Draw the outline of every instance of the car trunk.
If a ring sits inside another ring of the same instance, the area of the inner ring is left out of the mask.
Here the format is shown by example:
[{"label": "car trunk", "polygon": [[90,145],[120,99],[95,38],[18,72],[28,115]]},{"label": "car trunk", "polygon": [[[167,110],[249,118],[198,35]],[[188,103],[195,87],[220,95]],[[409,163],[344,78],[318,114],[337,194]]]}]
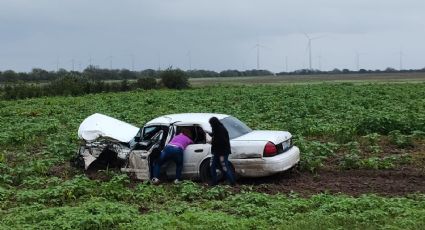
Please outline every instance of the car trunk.
[{"label": "car trunk", "polygon": [[264,148],[267,142],[272,142],[279,149],[283,142],[291,138],[291,134],[289,132],[281,131],[253,131],[246,134],[231,140],[231,147],[232,153],[230,156],[231,159],[238,159],[259,158],[263,157]]},{"label": "car trunk", "polygon": [[289,132],[283,131],[266,131],[256,130],[258,131],[253,131],[239,137],[232,139],[232,141],[270,141],[274,143],[274,144],[278,144],[291,138],[291,134]]}]

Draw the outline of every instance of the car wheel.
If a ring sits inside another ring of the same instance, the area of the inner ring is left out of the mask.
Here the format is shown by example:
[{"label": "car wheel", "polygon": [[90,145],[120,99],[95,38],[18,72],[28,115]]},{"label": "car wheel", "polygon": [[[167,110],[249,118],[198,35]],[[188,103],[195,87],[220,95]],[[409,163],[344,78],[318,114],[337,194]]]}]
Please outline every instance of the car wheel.
[{"label": "car wheel", "polygon": [[83,169],[85,168],[85,164],[84,160],[82,156],[77,156],[73,158],[70,161],[71,165],[76,168]]},{"label": "car wheel", "polygon": [[[210,158],[203,161],[200,167],[200,178],[201,182],[206,183],[211,182],[212,179],[210,169]],[[217,171],[217,178],[219,182],[224,181],[226,178],[222,171],[219,168],[215,171]],[[232,169],[233,174],[235,177],[237,180],[234,167],[232,163],[230,161],[229,163],[231,171]]]},{"label": "car wheel", "polygon": [[203,161],[200,167],[199,173],[201,182],[206,183],[210,182],[211,181],[210,164],[210,159],[208,159]]}]

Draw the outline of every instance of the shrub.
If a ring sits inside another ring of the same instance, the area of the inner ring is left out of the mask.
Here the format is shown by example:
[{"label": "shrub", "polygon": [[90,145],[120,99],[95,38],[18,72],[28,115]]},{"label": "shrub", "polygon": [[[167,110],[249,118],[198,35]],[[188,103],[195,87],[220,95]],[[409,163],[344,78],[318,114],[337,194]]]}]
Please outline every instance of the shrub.
[{"label": "shrub", "polygon": [[136,83],[136,87],[139,88],[147,90],[148,89],[154,89],[158,87],[158,85],[156,79],[152,77],[142,77],[144,78],[139,78]]},{"label": "shrub", "polygon": [[160,74],[162,83],[166,88],[175,89],[182,89],[189,88],[190,84],[189,83],[188,78],[185,72],[179,69],[174,69],[168,68],[168,69],[164,71]]}]

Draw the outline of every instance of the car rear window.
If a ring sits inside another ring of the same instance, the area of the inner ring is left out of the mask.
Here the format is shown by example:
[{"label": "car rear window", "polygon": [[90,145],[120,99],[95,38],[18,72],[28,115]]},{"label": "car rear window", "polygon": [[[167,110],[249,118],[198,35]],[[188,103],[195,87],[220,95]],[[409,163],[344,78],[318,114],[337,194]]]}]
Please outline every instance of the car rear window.
[{"label": "car rear window", "polygon": [[245,124],[236,118],[234,117],[227,117],[220,120],[227,130],[229,134],[229,138],[232,139],[239,137],[248,133],[252,131],[252,129],[250,128]]}]

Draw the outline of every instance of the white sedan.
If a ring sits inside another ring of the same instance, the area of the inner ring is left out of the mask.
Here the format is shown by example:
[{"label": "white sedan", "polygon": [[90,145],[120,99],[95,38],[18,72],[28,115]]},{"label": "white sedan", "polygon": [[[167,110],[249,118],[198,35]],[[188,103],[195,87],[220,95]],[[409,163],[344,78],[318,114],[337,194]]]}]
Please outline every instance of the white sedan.
[{"label": "white sedan", "polygon": [[[211,145],[209,144],[211,127],[208,121],[213,116],[217,117],[227,129],[229,134],[232,154],[228,158],[237,176],[248,177],[260,177],[282,172],[295,166],[300,161],[300,150],[292,144],[292,135],[286,131],[261,131],[253,130],[236,118],[228,115],[208,113],[185,113],[167,115],[156,118],[148,122],[140,129],[129,124],[101,114],[93,114],[82,122],[78,131],[79,136],[83,141],[78,154],[79,164],[87,169],[92,166],[118,165],[122,167],[122,171],[134,172],[138,178],[146,180],[150,178],[153,163],[166,143],[183,128],[190,129],[194,137],[194,144],[189,145],[184,152],[184,164],[182,174],[183,178],[196,179],[207,182],[210,178],[209,172],[211,153]],[[174,176],[176,166],[171,163],[164,167],[164,173],[168,176]]]}]

